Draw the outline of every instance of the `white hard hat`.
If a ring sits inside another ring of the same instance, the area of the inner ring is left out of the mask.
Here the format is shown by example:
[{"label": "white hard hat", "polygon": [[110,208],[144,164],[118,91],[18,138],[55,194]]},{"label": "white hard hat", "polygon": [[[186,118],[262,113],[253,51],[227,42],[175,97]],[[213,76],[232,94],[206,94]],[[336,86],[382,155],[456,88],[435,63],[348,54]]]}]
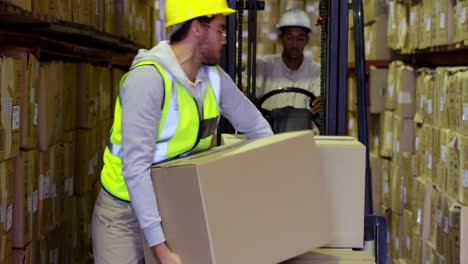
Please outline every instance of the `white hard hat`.
[{"label": "white hard hat", "polygon": [[311,25],[310,20],[308,16],[302,9],[296,8],[290,8],[292,9],[287,9],[282,15],[280,18],[279,22],[277,25],[277,29],[279,30],[284,27],[292,26],[296,26],[306,28],[310,33],[311,29]]}]

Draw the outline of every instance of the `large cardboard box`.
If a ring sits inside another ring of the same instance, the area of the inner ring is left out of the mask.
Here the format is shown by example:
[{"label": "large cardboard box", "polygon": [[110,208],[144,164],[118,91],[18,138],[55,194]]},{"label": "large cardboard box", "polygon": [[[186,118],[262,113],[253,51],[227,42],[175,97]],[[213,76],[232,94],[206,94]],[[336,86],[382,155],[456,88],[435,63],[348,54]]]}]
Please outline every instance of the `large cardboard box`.
[{"label": "large cardboard box", "polygon": [[[332,238],[326,247],[351,248],[359,248],[363,247],[364,214],[365,174],[365,147],[358,141],[351,137],[317,136],[316,141],[319,153],[319,162],[322,164],[323,174],[327,182],[325,200],[330,202]],[[338,167],[336,161],[341,161]]]},{"label": "large cardboard box", "polygon": [[13,245],[14,248],[22,248],[24,247],[35,238],[34,231],[37,223],[38,173],[37,161],[38,155],[38,151],[28,151],[26,152],[21,152],[15,159],[15,175],[13,183],[15,192],[14,194],[13,209]]},{"label": "large cardboard box", "polygon": [[19,131],[20,115],[19,97],[18,88],[15,84],[15,69],[14,64],[19,61],[9,58],[0,57],[0,113],[1,118],[0,123],[0,160],[7,160],[15,156],[19,153],[20,135]]},{"label": "large cardboard box", "polygon": [[313,251],[282,263],[280,264],[346,264],[371,263],[375,263],[375,259],[366,251],[354,251],[350,249],[318,249]]},{"label": "large cardboard box", "polygon": [[12,241],[11,233],[13,218],[12,220],[13,210],[13,186],[12,182],[14,175],[14,159],[9,160],[0,162],[0,229],[0,260],[4,260],[11,255]]},{"label": "large cardboard box", "polygon": [[63,75],[64,77],[63,70],[64,70],[62,62],[52,62],[50,63],[41,64],[39,82],[39,114],[38,118],[39,150],[41,151],[45,151],[50,147],[63,139],[64,118],[63,111]]},{"label": "large cardboard box", "polygon": [[[308,131],[285,133],[273,136],[220,147],[198,154],[163,164],[152,168],[152,177],[168,244],[181,258],[184,263],[224,263],[275,263],[286,260],[327,244],[331,237],[331,220],[329,212],[330,202],[326,193],[327,188],[318,150],[314,143],[313,133]],[[152,263],[148,258],[146,263]]]}]

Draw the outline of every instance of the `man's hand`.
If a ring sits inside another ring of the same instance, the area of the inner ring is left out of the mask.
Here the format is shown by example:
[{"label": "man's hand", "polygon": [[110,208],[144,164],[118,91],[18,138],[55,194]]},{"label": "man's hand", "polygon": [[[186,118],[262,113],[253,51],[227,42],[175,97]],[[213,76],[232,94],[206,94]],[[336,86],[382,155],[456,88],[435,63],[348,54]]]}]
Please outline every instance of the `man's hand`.
[{"label": "man's hand", "polygon": [[312,101],[311,108],[311,112],[314,114],[319,113],[321,109],[321,98],[319,95],[318,98],[317,96],[313,102]]},{"label": "man's hand", "polygon": [[180,264],[182,263],[180,257],[176,254],[171,251],[167,246],[165,242],[162,243],[157,245],[153,247],[152,248],[153,253],[159,261],[160,264]]}]

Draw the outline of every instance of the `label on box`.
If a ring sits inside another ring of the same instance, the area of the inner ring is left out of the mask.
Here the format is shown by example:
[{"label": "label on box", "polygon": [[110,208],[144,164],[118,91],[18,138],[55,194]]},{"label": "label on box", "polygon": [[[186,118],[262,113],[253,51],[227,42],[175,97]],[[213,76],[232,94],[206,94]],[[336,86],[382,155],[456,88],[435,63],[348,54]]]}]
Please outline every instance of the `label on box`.
[{"label": "label on box", "polygon": [[12,211],[13,207],[11,203],[8,207],[7,212],[6,226],[6,230],[7,232],[11,229],[12,225]]},{"label": "label on box", "polygon": [[33,122],[36,127],[38,124],[38,105],[36,102],[34,105],[34,113]]},{"label": "label on box", "polygon": [[53,264],[54,256],[54,252],[55,251],[51,250],[49,252],[49,264]]},{"label": "label on box", "polygon": [[463,117],[462,115],[463,121],[464,121],[468,120],[468,104],[463,104]]},{"label": "label on box", "polygon": [[33,203],[33,213],[36,213],[38,209],[38,192],[36,189],[33,193],[32,199]]},{"label": "label on box", "polygon": [[447,235],[449,231],[449,223],[448,216],[445,216],[444,231]]},{"label": "label on box", "polygon": [[353,119],[349,119],[348,126],[348,127],[350,130],[353,129],[354,125],[354,120]]},{"label": "label on box", "polygon": [[439,12],[440,10],[440,3],[438,2],[436,2],[436,11]]},{"label": "label on box", "polygon": [[398,104],[410,104],[412,100],[411,99],[411,94],[409,92],[405,92],[401,91],[398,94]]},{"label": "label on box", "polygon": [[3,110],[8,114],[12,113],[12,99],[11,97],[7,97],[3,99],[3,106],[2,110]]},{"label": "label on box", "polygon": [[425,23],[426,21],[425,26],[426,32],[430,32],[431,30],[431,17],[426,17]]},{"label": "label on box", "polygon": [[390,242],[390,233],[391,232],[387,231],[387,244],[391,243]]},{"label": "label on box", "polygon": [[430,99],[426,100],[426,110],[428,114],[431,114],[432,112],[432,101],[433,100]]},{"label": "label on box", "polygon": [[437,215],[437,225],[440,226],[441,226],[442,220],[442,215],[440,209],[438,209],[436,213]]},{"label": "label on box", "polygon": [[445,145],[442,145],[441,148],[441,159],[444,161],[446,161],[447,155],[447,149]]},{"label": "label on box", "polygon": [[376,136],[374,138],[374,143],[377,147],[379,144],[379,138],[380,137]]},{"label": "label on box", "polygon": [[405,205],[408,204],[407,194],[407,190],[406,187],[403,187],[403,200]]},{"label": "label on box", "polygon": [[399,239],[397,238],[395,238],[395,249],[399,250]]},{"label": "label on box", "polygon": [[400,144],[399,140],[396,139],[394,142],[395,153],[396,152],[400,152]]},{"label": "label on box", "polygon": [[415,137],[415,150],[419,150],[419,137]]},{"label": "label on box", "polygon": [[427,168],[432,169],[432,155],[428,153],[427,156]]},{"label": "label on box", "polygon": [[443,95],[440,99],[439,110],[439,112],[443,112],[444,110],[444,104],[445,98]]},{"label": "label on box", "polygon": [[407,25],[406,20],[401,20],[399,26],[400,31],[403,32],[407,32]]},{"label": "label on box", "polygon": [[6,220],[7,208],[4,206],[0,206],[0,223],[4,223]]},{"label": "label on box", "polygon": [[421,224],[421,220],[422,214],[421,208],[418,208],[417,213],[417,223],[420,224]]},{"label": "label on box", "polygon": [[33,104],[35,103],[35,88],[31,87],[30,90],[30,95],[29,100],[30,98],[30,103]]},{"label": "label on box", "polygon": [[406,247],[409,251],[411,248],[411,241],[408,235],[406,238]]},{"label": "label on box", "polygon": [[415,11],[411,11],[410,16],[410,24],[412,27],[415,23],[416,17],[416,13]]},{"label": "label on box", "polygon": [[69,196],[73,196],[74,190],[74,181],[73,177],[71,178],[70,179],[70,183]]},{"label": "label on box", "polygon": [[384,193],[387,194],[388,192],[389,187],[388,189],[388,183],[389,182],[385,181],[384,186]]},{"label": "label on box", "polygon": [[390,17],[393,17],[395,12],[394,11],[395,7],[393,6],[395,5],[394,1],[392,1],[388,3],[389,5],[389,13]]},{"label": "label on box", "polygon": [[387,145],[390,145],[392,141],[392,134],[391,132],[387,132],[386,134],[386,138],[385,141]]},{"label": "label on box", "polygon": [[369,56],[371,52],[371,44],[370,40],[367,40],[365,43],[365,55]]},{"label": "label on box", "polygon": [[12,130],[19,129],[20,123],[20,107],[19,105],[17,106],[13,106],[12,124]]},{"label": "label on box", "polygon": [[466,22],[466,8],[464,7],[462,8],[460,8],[460,23],[463,24]]},{"label": "label on box", "polygon": [[394,86],[392,83],[391,86],[390,84],[388,88],[389,92],[389,96],[392,97],[394,93]]},{"label": "label on box", "polygon": [[440,13],[440,22],[439,20],[440,24],[440,29],[444,29],[445,27],[445,15],[444,13]]},{"label": "label on box", "polygon": [[42,193],[39,199],[42,200],[49,198],[50,179],[49,176],[43,175],[42,175],[41,175],[40,179],[40,183],[39,183],[42,188]]},{"label": "label on box", "polygon": [[310,3],[306,5],[306,12],[310,13],[314,13],[316,10],[316,8],[314,4],[310,4]]},{"label": "label on box", "polygon": [[464,170],[463,173],[463,184],[464,188],[468,188],[468,170]]}]

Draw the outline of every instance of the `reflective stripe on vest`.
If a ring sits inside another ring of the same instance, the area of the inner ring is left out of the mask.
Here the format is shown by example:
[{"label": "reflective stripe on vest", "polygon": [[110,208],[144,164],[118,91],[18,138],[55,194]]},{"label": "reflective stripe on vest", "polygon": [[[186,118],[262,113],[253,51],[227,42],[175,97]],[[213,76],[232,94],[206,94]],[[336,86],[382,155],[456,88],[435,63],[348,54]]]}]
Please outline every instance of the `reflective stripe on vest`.
[{"label": "reflective stripe on vest", "polygon": [[[179,116],[177,111],[175,109],[175,105],[179,103],[177,102],[178,98],[177,89],[173,89],[172,92],[169,108],[164,126],[158,140],[156,144],[156,149],[153,158],[153,163],[158,163],[167,159],[166,156],[168,143],[174,134],[179,120],[178,121]],[[219,105],[220,93],[220,76],[213,67],[209,67],[209,79],[218,105]],[[107,146],[110,152],[115,156],[120,156],[121,149],[121,145],[108,142]],[[173,85],[175,85],[173,81],[173,76],[165,70],[164,71],[166,75]]]}]

